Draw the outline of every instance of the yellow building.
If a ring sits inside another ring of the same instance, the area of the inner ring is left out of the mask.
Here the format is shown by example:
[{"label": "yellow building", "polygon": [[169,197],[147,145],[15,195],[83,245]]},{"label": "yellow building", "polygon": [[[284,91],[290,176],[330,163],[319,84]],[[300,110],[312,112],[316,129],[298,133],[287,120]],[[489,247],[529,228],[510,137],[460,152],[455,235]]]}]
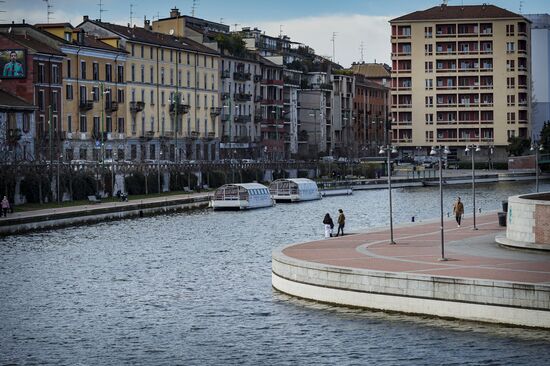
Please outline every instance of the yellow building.
[{"label": "yellow building", "polygon": [[494,146],[502,154],[509,138],[514,136],[529,137],[530,131],[531,82],[530,67],[531,62],[529,21],[522,16],[492,5],[466,6],[448,6],[444,4],[429,9],[408,14],[390,21],[392,32],[392,109],[394,142],[406,150],[421,146],[446,145],[459,154],[469,144]]},{"label": "yellow building", "polygon": [[62,101],[63,105],[62,128],[64,140],[63,147],[65,160],[85,160],[100,161],[104,159],[125,160],[126,121],[124,93],[126,89],[124,70],[127,52],[107,44],[108,40],[102,41],[80,29],[76,29],[70,23],[39,24],[36,26],[58,38],[60,50],[66,55],[63,67],[63,86]]},{"label": "yellow building", "polygon": [[78,27],[103,39],[109,39],[112,46],[125,50],[128,54],[126,59],[124,79],[126,83],[126,131],[127,160],[159,160],[181,161],[189,159],[213,160],[219,157],[219,143],[216,119],[219,115],[218,92],[218,68],[219,56],[217,52],[187,38],[153,32],[147,20],[144,27],[130,27],[90,20],[86,16],[83,23]]}]

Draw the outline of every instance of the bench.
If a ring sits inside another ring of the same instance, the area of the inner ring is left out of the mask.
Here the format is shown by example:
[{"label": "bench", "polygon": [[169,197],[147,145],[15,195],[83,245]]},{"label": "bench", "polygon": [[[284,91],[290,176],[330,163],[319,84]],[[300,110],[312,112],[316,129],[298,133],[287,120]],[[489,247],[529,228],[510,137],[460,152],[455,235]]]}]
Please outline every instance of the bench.
[{"label": "bench", "polygon": [[99,199],[94,195],[91,195],[86,198],[88,198],[88,202],[93,204],[100,203],[101,203],[101,200]]}]

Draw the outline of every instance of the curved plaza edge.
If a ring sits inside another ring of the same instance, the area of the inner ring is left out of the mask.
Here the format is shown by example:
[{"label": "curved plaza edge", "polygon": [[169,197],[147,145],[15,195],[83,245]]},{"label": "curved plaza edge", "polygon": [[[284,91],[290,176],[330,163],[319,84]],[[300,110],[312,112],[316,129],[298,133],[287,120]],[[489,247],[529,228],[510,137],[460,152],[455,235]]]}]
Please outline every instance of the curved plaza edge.
[{"label": "curved plaza edge", "polygon": [[546,251],[528,251],[514,250],[498,245],[495,241],[495,236],[505,234],[505,228],[499,226],[496,211],[478,216],[476,231],[471,224],[457,228],[453,220],[445,220],[445,261],[441,261],[440,223],[436,220],[398,226],[394,228],[395,245],[389,245],[389,228],[377,228],[367,232],[291,245],[272,251],[272,286],[277,290],[296,297],[330,304],[413,314],[529,327],[550,328],[550,254]]}]

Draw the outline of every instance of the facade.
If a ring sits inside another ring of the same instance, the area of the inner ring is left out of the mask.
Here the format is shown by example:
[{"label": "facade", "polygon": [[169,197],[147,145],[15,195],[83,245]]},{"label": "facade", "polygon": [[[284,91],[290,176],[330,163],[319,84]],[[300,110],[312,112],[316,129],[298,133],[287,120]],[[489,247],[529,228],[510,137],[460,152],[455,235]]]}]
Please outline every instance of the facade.
[{"label": "facade", "polygon": [[390,130],[389,117],[389,106],[390,88],[376,82],[370,80],[359,74],[355,74],[355,93],[353,103],[353,115],[355,116],[352,127],[353,133],[353,138],[351,143],[356,157],[377,156],[379,151],[379,147],[388,143],[392,139],[389,135]]},{"label": "facade", "polygon": [[452,151],[463,151],[466,144],[494,145],[497,151],[503,153],[510,137],[518,136],[526,139],[530,134],[530,108],[531,58],[529,21],[522,16],[491,5],[467,6],[448,6],[444,4],[423,11],[419,11],[391,20],[392,36],[392,118],[393,142],[406,149],[436,145],[449,145]]},{"label": "facade", "polygon": [[353,128],[355,116],[353,113],[353,103],[355,96],[355,77],[352,73],[347,71],[343,72],[336,71],[332,76],[332,84],[333,88],[332,101],[333,118],[332,121],[332,134],[331,138],[333,142],[333,148],[334,152],[337,156],[352,157],[357,155],[354,139]]},{"label": "facade", "polygon": [[531,21],[532,63],[532,74],[536,76],[533,79],[533,89],[532,114],[533,126],[532,135],[534,139],[538,140],[545,121],[550,121],[550,14],[531,14],[524,16]]},{"label": "facade", "polygon": [[362,75],[366,80],[372,81],[390,88],[391,80],[391,67],[384,63],[370,63],[362,62],[360,63],[352,63],[351,70],[354,74],[358,75]]},{"label": "facade", "polygon": [[61,118],[63,110],[62,95],[62,79],[64,54],[57,47],[57,41],[33,26],[25,24],[11,24],[7,25],[0,25],[0,49],[23,49],[26,55],[26,71],[23,78],[2,80],[2,88],[6,91],[21,98],[28,103],[37,107],[34,113],[34,129],[32,133],[34,138],[33,159],[26,153],[24,158],[34,160],[56,160],[62,150]]},{"label": "facade", "polygon": [[262,66],[261,85],[261,108],[262,120],[261,124],[262,146],[265,158],[277,161],[285,158],[285,139],[284,110],[283,89],[284,85],[283,74],[283,66],[270,61],[268,58],[260,57],[260,61]]},{"label": "facade", "polygon": [[126,150],[126,96],[125,68],[127,52],[112,46],[80,29],[75,29],[70,23],[50,24],[36,25],[41,29],[59,38],[59,50],[65,54],[63,80],[63,111],[61,127],[63,155],[67,161],[75,160],[98,161],[112,160],[123,161],[129,156]]},{"label": "facade", "polygon": [[35,138],[35,119],[34,121],[36,107],[30,103],[12,94],[0,89],[0,162],[4,163],[8,162],[15,163],[21,161],[33,161],[35,156],[34,148]]},{"label": "facade", "polygon": [[219,114],[218,81],[219,53],[190,39],[153,32],[149,23],[145,22],[144,27],[129,27],[89,20],[86,16],[83,23],[77,27],[108,41],[112,46],[127,51],[127,55],[124,79],[126,83],[126,133],[127,149],[129,160],[167,160],[179,162],[186,160],[214,160],[219,158],[219,132],[217,128],[217,119]]},{"label": "facade", "polygon": [[288,159],[296,157],[299,151],[299,122],[298,118],[299,102],[299,92],[301,83],[302,73],[303,72],[286,68],[283,71],[283,79],[284,83],[283,92],[283,108],[285,136],[285,158]]}]

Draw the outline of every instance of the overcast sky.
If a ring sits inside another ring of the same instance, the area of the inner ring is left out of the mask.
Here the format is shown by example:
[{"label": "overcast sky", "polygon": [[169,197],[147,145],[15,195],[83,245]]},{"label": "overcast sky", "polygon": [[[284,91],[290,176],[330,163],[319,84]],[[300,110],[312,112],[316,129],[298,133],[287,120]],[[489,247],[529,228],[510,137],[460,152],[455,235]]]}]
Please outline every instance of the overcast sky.
[{"label": "overcast sky", "polygon": [[[83,15],[88,15],[93,19],[100,18],[99,3],[103,4],[102,20],[125,25],[130,22],[130,11],[131,7],[133,22],[139,26],[143,26],[143,18],[153,19],[168,17],[170,8],[177,6],[183,14],[191,15],[194,7],[194,16],[230,25],[232,30],[246,26],[258,28],[273,36],[279,35],[281,31],[293,40],[310,46],[320,55],[332,57],[333,51],[333,32],[334,38],[335,61],[348,68],[352,62],[365,61],[390,62],[390,31],[388,20],[415,11],[441,4],[441,0],[283,0],[173,0],[169,1],[159,0],[50,0],[52,14],[50,22],[69,22],[75,25],[80,24]],[[23,18],[28,23],[47,23],[47,2],[43,0],[0,0],[0,17],[3,22],[21,22]],[[550,8],[550,0],[504,0],[490,1],[486,2],[523,14],[548,13]],[[451,0],[448,5],[464,5],[479,4],[484,1]]]}]

